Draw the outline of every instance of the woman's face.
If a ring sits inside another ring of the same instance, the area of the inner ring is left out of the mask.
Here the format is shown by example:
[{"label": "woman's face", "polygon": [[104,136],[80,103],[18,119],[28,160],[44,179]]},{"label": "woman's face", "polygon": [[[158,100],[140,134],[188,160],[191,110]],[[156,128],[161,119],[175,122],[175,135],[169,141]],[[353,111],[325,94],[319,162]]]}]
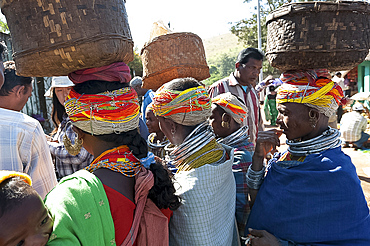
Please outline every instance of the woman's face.
[{"label": "woman's face", "polygon": [[145,115],[146,120],[146,124],[148,128],[149,133],[151,133],[156,132],[154,133],[160,132],[159,124],[159,120],[155,116],[152,110],[146,110]]},{"label": "woman's face", "polygon": [[276,123],[279,125],[288,140],[292,140],[301,138],[305,139],[305,136],[309,135],[313,130],[309,121],[309,112],[310,108],[302,104],[296,103],[285,103],[281,104],[278,104],[277,108],[279,112]]},{"label": "woman's face", "polygon": [[212,104],[212,113],[210,117],[210,123],[216,136],[219,137],[225,137],[225,132],[223,127],[222,126],[222,116],[220,113],[216,104]]},{"label": "woman's face", "polygon": [[28,197],[16,207],[7,211],[0,219],[0,245],[28,245],[41,246],[46,245],[52,231],[53,221],[44,204],[40,196],[35,193]]},{"label": "woman's face", "polygon": [[57,97],[59,102],[63,105],[64,105],[65,99],[68,95],[72,88],[73,87],[55,87],[54,89],[54,93],[55,93]]}]

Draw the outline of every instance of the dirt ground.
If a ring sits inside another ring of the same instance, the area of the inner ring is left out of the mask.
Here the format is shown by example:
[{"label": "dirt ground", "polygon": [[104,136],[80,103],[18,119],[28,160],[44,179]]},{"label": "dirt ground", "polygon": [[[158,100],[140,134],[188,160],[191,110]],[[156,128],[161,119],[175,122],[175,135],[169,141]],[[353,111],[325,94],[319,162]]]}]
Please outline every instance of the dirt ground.
[{"label": "dirt ground", "polygon": [[[370,209],[370,153],[364,153],[353,148],[344,148],[342,149],[344,153],[351,157],[352,161],[356,168],[358,176],[361,181],[361,183],[367,203]],[[280,138],[280,141],[281,145],[278,149],[279,151],[283,151],[287,149],[286,140],[284,133]],[[278,129],[278,127],[272,127],[268,124],[270,123],[265,123],[265,130],[277,128],[275,129]]]}]

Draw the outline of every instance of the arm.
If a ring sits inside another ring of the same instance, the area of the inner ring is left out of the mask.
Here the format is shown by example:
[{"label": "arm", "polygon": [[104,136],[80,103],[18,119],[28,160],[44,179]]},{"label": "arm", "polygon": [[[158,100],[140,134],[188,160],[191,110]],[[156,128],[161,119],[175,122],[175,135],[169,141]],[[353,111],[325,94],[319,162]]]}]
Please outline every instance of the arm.
[{"label": "arm", "polygon": [[44,133],[40,124],[37,122],[35,130],[33,133],[34,137],[31,148],[31,159],[30,168],[28,172],[32,179],[34,188],[41,196],[43,199],[47,193],[53,189],[57,183],[56,177],[50,154]]},{"label": "arm", "polygon": [[264,172],[264,167],[263,163],[264,159],[269,152],[276,149],[276,147],[281,145],[280,144],[279,138],[283,132],[279,130],[271,130],[267,131],[259,132],[258,137],[256,142],[256,146],[254,154],[252,158],[252,165],[248,168],[247,179],[248,185],[250,188],[250,203],[252,207],[256,198],[259,188],[262,183]]}]

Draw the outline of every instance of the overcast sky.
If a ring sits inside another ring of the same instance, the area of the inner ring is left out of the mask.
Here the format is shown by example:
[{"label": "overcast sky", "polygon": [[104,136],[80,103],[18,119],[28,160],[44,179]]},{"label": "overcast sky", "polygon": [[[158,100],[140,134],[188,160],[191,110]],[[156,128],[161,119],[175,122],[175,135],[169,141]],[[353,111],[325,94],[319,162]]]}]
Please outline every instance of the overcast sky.
[{"label": "overcast sky", "polygon": [[230,22],[234,23],[242,19],[251,17],[258,1],[254,0],[250,3],[243,3],[243,0],[227,0],[223,1],[219,0],[158,0],[154,1],[150,0],[126,0],[126,8],[128,15],[130,27],[135,46],[141,49],[144,44],[149,38],[152,25],[155,21],[162,20],[166,24],[170,21],[172,30],[178,32],[192,32],[198,35],[203,39],[223,34],[228,33],[231,26]]}]

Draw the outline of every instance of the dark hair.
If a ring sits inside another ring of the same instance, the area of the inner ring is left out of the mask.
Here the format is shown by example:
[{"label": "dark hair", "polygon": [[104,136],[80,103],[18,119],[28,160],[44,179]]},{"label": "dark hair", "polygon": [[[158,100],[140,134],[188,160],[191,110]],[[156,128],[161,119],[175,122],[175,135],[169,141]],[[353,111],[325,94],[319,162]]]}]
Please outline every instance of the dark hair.
[{"label": "dark hair", "polygon": [[4,43],[5,42],[0,42],[0,61],[3,61],[3,54],[6,49],[6,47]]},{"label": "dark hair", "polygon": [[[167,170],[160,164],[152,164],[150,168],[154,176],[154,185],[149,192],[148,198],[151,198],[158,208],[169,208],[173,210],[177,209],[180,205],[180,198],[175,193],[175,189]],[[146,140],[142,138],[138,130],[136,129],[118,134],[93,135],[103,141],[115,143],[118,146],[123,145],[127,145],[135,156],[138,158],[143,158],[147,156],[148,148]],[[92,80],[74,86],[75,91],[80,94],[97,94],[102,92],[115,90],[129,86],[128,83],[111,82]]]},{"label": "dark hair", "polygon": [[63,121],[63,116],[66,115],[66,111],[64,105],[62,105],[59,101],[55,92],[55,88],[53,88],[52,104],[52,107],[51,118],[56,128],[58,128],[59,124]]},{"label": "dark hair", "polygon": [[31,195],[35,193],[35,190],[22,179],[23,178],[17,177],[13,177],[3,181],[0,185],[0,217],[2,217],[7,211],[12,209],[19,205],[24,199]]},{"label": "dark hair", "polygon": [[201,86],[203,85],[198,81],[196,79],[189,77],[185,77],[187,78],[180,78],[174,79],[166,84],[166,88],[171,90],[184,91],[191,88]]},{"label": "dark hair", "polygon": [[261,50],[254,48],[250,47],[250,48],[243,49],[238,55],[236,62],[237,63],[245,64],[248,63],[249,59],[252,58],[258,60],[263,60],[264,56],[263,52]]},{"label": "dark hair", "polygon": [[341,72],[337,72],[335,74],[337,77],[341,77],[342,76]]},{"label": "dark hair", "polygon": [[31,85],[32,81],[32,77],[25,77],[16,75],[16,71],[15,64],[13,61],[6,61],[8,62],[4,62],[4,69],[5,67],[4,76],[4,85],[1,87],[0,92],[0,96],[8,96],[11,92],[15,86],[19,85],[23,86],[27,86]]}]

